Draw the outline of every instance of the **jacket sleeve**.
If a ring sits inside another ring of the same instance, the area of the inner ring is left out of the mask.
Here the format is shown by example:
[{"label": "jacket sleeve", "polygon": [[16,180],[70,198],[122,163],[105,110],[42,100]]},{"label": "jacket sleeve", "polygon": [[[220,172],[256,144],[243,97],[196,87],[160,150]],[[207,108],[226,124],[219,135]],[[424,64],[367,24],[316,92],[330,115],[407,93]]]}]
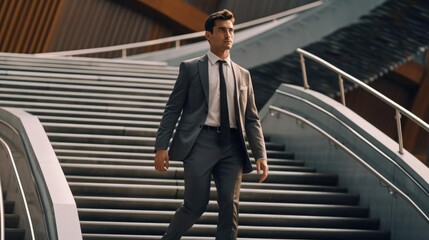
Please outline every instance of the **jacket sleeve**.
[{"label": "jacket sleeve", "polygon": [[251,150],[256,161],[257,160],[262,158],[267,160],[267,157],[264,138],[262,128],[259,117],[258,112],[255,101],[254,92],[251,78],[250,73],[246,71],[248,78],[248,90],[247,103],[245,113],[245,127],[247,139]]},{"label": "jacket sleeve", "polygon": [[182,111],[188,94],[189,84],[189,80],[187,71],[187,67],[185,63],[181,63],[179,71],[179,74],[172,92],[166,104],[159,128],[156,135],[155,146],[155,150],[160,149],[167,149],[174,130],[179,117]]}]

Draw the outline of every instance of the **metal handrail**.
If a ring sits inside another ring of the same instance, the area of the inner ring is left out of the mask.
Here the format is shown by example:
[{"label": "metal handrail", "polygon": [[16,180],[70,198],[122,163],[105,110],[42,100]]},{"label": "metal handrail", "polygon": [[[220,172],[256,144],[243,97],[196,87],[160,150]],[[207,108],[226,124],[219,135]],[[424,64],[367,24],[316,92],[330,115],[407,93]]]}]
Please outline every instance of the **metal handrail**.
[{"label": "metal handrail", "polygon": [[[19,174],[10,148],[6,142],[0,137],[0,142],[4,147],[7,152],[8,157],[12,165],[14,174],[17,182],[19,192],[21,196],[21,200],[22,200],[27,217],[29,225],[30,235],[32,240],[36,240],[35,235],[33,224],[31,217],[27,200],[24,193],[23,186],[21,182]],[[4,221],[1,222],[4,223]]]},{"label": "metal handrail", "polygon": [[344,127],[373,149],[385,158],[392,164],[396,167],[407,177],[422,191],[429,197],[429,192],[408,172],[393,159],[388,155],[360,134],[354,129],[341,120],[331,112],[324,109],[307,100],[297,96],[277,89],[276,92],[277,93],[284,96],[295,99],[304,103],[312,107],[325,114],[336,121],[342,126]]},{"label": "metal handrail", "polygon": [[[124,44],[112,46],[86,49],[75,50],[55,52],[35,54],[35,55],[40,56],[72,56],[89,54],[109,52],[120,51],[124,59],[127,55],[127,50],[137,48],[159,45],[167,43],[175,42],[175,47],[179,49],[181,41],[199,38],[203,37],[205,31],[200,31],[192,33],[175,36],[152,40],[134,43]],[[235,30],[241,30],[259,25],[265,23],[272,21],[276,21],[281,18],[304,11],[319,6],[323,4],[324,0],[320,0],[305,5],[276,14],[262,18],[239,24],[235,25]]]},{"label": "metal handrail", "polygon": [[296,114],[290,112],[281,108],[273,106],[269,106],[269,111],[275,111],[289,116],[295,118],[311,127],[318,132],[323,136],[327,138],[338,146],[357,161],[391,189],[393,190],[411,204],[425,220],[429,224],[429,217],[412,199],[381,174],[367,163],[361,158],[351,150],[335,138],[308,120]]},{"label": "metal handrail", "polygon": [[302,49],[298,48],[297,51],[300,55],[300,59],[303,76],[304,86],[305,89],[310,89],[306,73],[305,61],[304,56],[309,58],[324,66],[338,74],[341,94],[342,103],[345,107],[346,104],[345,99],[345,93],[344,89],[343,78],[347,79],[365,90],[385,103],[396,110],[395,116],[398,136],[399,152],[402,156],[404,154],[404,150],[403,141],[401,121],[402,114],[415,123],[429,133],[429,125],[411,112],[401,106],[387,97],[363,82],[331,64],[319,57]]}]

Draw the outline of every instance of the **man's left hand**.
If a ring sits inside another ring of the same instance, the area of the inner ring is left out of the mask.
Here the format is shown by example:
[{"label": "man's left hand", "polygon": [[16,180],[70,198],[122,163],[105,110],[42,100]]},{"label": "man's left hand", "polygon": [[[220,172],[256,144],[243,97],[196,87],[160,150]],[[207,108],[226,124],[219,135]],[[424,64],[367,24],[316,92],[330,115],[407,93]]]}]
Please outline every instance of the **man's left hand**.
[{"label": "man's left hand", "polygon": [[261,174],[262,171],[262,175],[260,176],[259,183],[261,183],[265,181],[265,180],[268,176],[269,168],[267,163],[267,159],[265,159],[261,158],[256,161],[257,171],[258,174]]}]

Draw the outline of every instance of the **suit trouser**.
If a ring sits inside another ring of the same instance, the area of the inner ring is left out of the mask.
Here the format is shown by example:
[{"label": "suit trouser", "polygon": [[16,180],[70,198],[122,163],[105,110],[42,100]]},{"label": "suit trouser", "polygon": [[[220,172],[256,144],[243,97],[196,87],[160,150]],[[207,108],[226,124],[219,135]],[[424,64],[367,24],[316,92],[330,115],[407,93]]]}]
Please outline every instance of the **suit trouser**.
[{"label": "suit trouser", "polygon": [[220,142],[219,135],[215,130],[203,128],[200,133],[191,151],[184,161],[185,186],[184,197],[184,203],[175,213],[165,234],[162,239],[167,240],[173,240],[180,239],[183,234],[194,224],[205,211],[210,198],[210,190],[212,175],[213,177],[217,191],[217,199],[219,207],[218,220],[218,224],[216,234],[216,240],[232,240],[237,238],[238,218],[238,208],[239,196],[242,174],[243,155],[245,152],[240,141],[240,136],[238,130],[231,130],[231,143]]}]

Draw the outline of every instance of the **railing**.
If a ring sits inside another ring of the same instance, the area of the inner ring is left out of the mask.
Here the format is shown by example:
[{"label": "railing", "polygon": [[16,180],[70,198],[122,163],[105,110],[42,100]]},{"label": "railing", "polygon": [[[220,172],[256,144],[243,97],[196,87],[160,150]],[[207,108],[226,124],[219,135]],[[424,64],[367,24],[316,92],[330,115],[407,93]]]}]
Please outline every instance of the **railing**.
[{"label": "railing", "polygon": [[[0,137],[0,142],[4,149],[5,149],[12,166],[13,173],[15,177],[16,182],[18,186],[19,194],[20,192],[21,199],[25,212],[28,223],[30,237],[29,239],[35,240],[35,236],[33,224],[30,214],[29,207],[24,192],[23,187],[12,153],[7,143]],[[1,213],[2,217],[1,221],[2,227],[2,235],[4,238],[4,209],[2,209]],[[2,207],[3,207],[3,195],[1,199]],[[1,189],[1,178],[0,180],[0,191]],[[2,240],[4,239],[3,237]]]},{"label": "railing", "polygon": [[296,119],[306,124],[318,132],[323,136],[347,153],[348,155],[352,157],[356,160],[364,167],[368,170],[391,189],[398,194],[408,202],[409,202],[416,211],[424,218],[427,223],[429,223],[429,217],[412,199],[381,174],[367,163],[361,158],[351,150],[334,137],[329,134],[308,120],[300,116],[278,107],[273,106],[269,106],[269,108],[271,115],[274,115],[274,111],[288,116]]},{"label": "railing", "polygon": [[64,240],[82,240],[82,233],[79,220],[77,207],[63,171],[49,139],[42,125],[37,117],[26,112],[18,108],[4,108],[0,107],[0,135],[10,136],[19,153],[21,161],[15,160],[19,164],[19,170],[26,171],[26,174],[21,175],[21,180],[26,179],[25,189],[26,195],[30,205],[31,215],[36,228],[35,234],[37,239]]},{"label": "railing", "polygon": [[344,86],[344,82],[343,79],[346,79],[359,86],[391,107],[395,109],[396,113],[395,115],[398,138],[399,152],[401,155],[404,154],[404,149],[402,131],[401,119],[402,115],[406,116],[407,118],[411,120],[419,126],[429,133],[429,125],[421,119],[409,111],[376,90],[372,88],[363,82],[354,77],[331,64],[324,60],[302,49],[298,48],[297,51],[300,55],[300,59],[303,78],[304,86],[305,89],[309,89],[310,87],[308,83],[306,71],[305,60],[304,56],[309,58],[326,67],[338,75],[341,97],[341,101],[344,106],[346,105]]},{"label": "railing", "polygon": [[[113,46],[86,49],[66,51],[46,53],[34,54],[40,56],[73,56],[90,54],[111,52],[120,51],[123,58],[127,57],[128,50],[131,49],[146,47],[174,42],[176,49],[180,47],[182,41],[194,39],[203,38],[205,32],[203,31],[187,34],[159,39],[135,43],[125,44]],[[238,31],[242,30],[269,22],[276,21],[287,16],[311,9],[312,8],[322,5],[324,1],[320,0],[299,7],[276,14],[244,23],[235,25],[235,30]]]},{"label": "railing", "polygon": [[429,192],[408,172],[393,159],[388,155],[360,134],[355,130],[348,125],[337,117],[332,113],[324,109],[309,101],[297,96],[280,90],[276,90],[276,93],[299,101],[303,102],[309,106],[316,109],[332,119],[333,119],[342,126],[349,131],[349,132],[357,137],[371,148],[373,149],[384,158],[386,159],[393,165],[398,169],[409,179],[429,198]]}]

